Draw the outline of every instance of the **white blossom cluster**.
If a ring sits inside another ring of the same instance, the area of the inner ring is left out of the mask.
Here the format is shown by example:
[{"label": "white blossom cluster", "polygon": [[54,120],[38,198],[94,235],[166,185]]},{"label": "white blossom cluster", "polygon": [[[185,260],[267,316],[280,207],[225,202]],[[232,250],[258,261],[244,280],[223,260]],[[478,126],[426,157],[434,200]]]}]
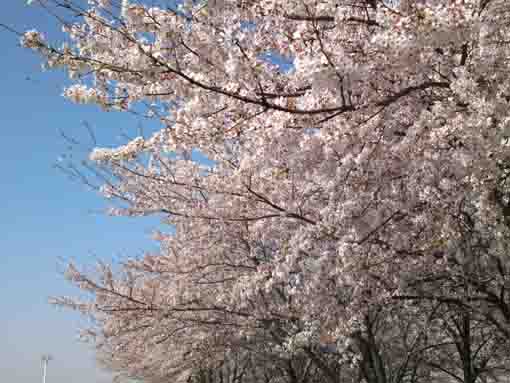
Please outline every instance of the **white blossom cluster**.
[{"label": "white blossom cluster", "polygon": [[39,31],[35,30],[29,30],[31,31],[26,31],[23,35],[21,39],[21,44],[22,46],[30,49],[39,50],[46,45],[44,36]]},{"label": "white blossom cluster", "polygon": [[92,161],[102,162],[117,161],[126,161],[130,160],[135,159],[138,154],[144,149],[145,145],[145,140],[141,137],[137,137],[125,145],[114,149],[104,148],[95,148],[90,154],[89,159]]},{"label": "white blossom cluster", "polygon": [[64,91],[63,95],[67,98],[75,103],[80,104],[96,104],[105,105],[106,101],[106,95],[99,90],[95,88],[88,88],[87,86],[80,84],[75,84]]}]

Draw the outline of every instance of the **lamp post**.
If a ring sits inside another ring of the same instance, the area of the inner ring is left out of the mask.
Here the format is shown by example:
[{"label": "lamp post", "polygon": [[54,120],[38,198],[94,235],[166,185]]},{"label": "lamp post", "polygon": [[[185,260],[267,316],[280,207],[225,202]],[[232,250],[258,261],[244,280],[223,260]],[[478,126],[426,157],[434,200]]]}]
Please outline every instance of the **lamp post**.
[{"label": "lamp post", "polygon": [[47,354],[46,354],[41,357],[42,369],[42,383],[46,383],[46,379],[48,362],[53,359],[51,355]]}]

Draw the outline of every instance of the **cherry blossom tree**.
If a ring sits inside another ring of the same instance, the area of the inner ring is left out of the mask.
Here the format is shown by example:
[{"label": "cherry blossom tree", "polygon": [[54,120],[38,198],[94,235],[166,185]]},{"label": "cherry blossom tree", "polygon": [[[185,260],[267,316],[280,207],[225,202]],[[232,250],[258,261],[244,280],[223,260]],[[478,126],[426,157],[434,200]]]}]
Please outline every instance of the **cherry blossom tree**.
[{"label": "cherry blossom tree", "polygon": [[[96,320],[90,332],[107,364],[125,375],[155,382],[171,378],[196,381],[283,380],[294,383],[313,381],[420,382],[455,379],[466,383],[497,381],[508,371],[510,332],[509,264],[510,195],[508,190],[510,101],[509,62],[510,4],[503,0],[286,0],[120,1],[106,0],[35,0],[58,19],[67,37],[63,46],[51,45],[39,31],[25,32],[21,42],[44,57],[48,68],[64,68],[74,82],[63,94],[75,103],[97,103],[102,109],[131,112],[159,121],[162,129],[151,136],[137,137],[116,148],[97,147],[90,154],[103,196],[116,202],[110,213],[133,216],[163,214],[170,229],[155,235],[161,252],[125,262],[117,274],[108,265],[100,265],[96,278],[69,266],[68,278],[93,296],[91,303],[58,297],[57,303],[79,309]],[[208,161],[196,161],[192,152],[199,151]]]}]

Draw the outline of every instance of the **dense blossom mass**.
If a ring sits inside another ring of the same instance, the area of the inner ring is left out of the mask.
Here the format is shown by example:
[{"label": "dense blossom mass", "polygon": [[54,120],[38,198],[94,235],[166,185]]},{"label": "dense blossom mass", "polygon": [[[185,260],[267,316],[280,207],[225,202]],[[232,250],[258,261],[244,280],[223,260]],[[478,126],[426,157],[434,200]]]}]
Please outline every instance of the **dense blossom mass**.
[{"label": "dense blossom mass", "polygon": [[[510,2],[503,0],[215,0],[180,1],[40,0],[39,4],[58,16],[68,40],[61,48],[50,45],[39,31],[26,32],[21,43],[43,55],[49,68],[65,68],[74,83],[63,92],[74,103],[96,103],[103,109],[131,112],[159,121],[161,129],[151,136],[139,137],[116,148],[96,148],[89,156],[103,177],[102,193],[118,203],[111,213],[132,216],[163,213],[170,229],[155,234],[161,250],[116,266],[100,265],[95,277],[69,266],[68,278],[93,296],[90,302],[58,297],[57,303],[81,309],[95,320],[89,331],[105,364],[122,375],[148,382],[346,382],[387,383],[454,381],[469,383],[499,381],[510,371],[510,197],[507,181],[510,174],[510,48]],[[195,160],[198,151],[208,160]]]}]

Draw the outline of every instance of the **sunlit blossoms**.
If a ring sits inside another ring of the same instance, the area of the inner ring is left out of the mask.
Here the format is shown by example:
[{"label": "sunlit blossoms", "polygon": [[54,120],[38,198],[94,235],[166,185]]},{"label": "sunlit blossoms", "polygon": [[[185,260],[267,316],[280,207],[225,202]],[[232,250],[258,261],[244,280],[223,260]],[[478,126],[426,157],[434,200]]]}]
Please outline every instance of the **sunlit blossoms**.
[{"label": "sunlit blossoms", "polygon": [[93,88],[88,88],[85,86],[80,84],[76,84],[66,89],[63,95],[71,100],[76,103],[83,103],[102,104],[105,96],[100,90]]},{"label": "sunlit blossoms", "polygon": [[45,46],[45,40],[42,34],[39,32],[35,30],[32,30],[25,32],[22,38],[21,39],[21,43],[24,47],[36,50],[38,50],[42,47]]},{"label": "sunlit blossoms", "polygon": [[89,330],[106,365],[127,377],[148,381],[245,381],[411,383],[459,380],[468,383],[498,381],[510,370],[510,241],[509,145],[510,97],[509,75],[510,3],[504,0],[310,1],[91,1],[85,10],[82,2],[47,0],[45,5],[77,16],[64,26],[69,47],[38,49],[45,42],[37,31],[26,32],[22,43],[68,70],[75,82],[63,94],[76,103],[97,103],[103,108],[132,112],[160,121],[161,131],[112,149],[95,148],[89,158],[97,164],[105,197],[120,201],[113,212],[130,216],[161,214],[169,229],[156,235],[161,251],[128,260],[118,267],[100,265],[96,276],[73,270],[71,280],[94,295],[91,302],[57,298],[57,304],[88,308],[96,324]]}]

